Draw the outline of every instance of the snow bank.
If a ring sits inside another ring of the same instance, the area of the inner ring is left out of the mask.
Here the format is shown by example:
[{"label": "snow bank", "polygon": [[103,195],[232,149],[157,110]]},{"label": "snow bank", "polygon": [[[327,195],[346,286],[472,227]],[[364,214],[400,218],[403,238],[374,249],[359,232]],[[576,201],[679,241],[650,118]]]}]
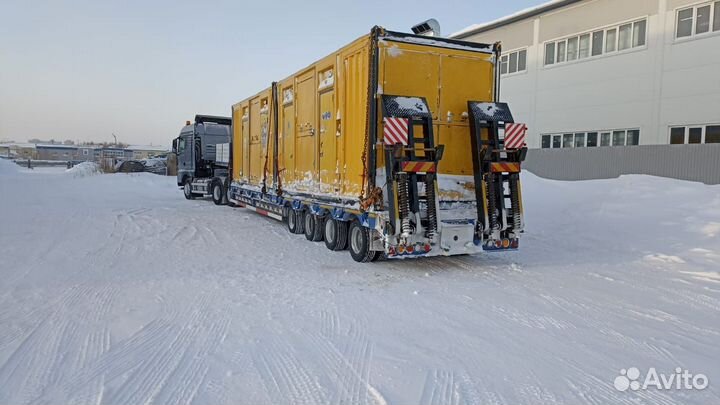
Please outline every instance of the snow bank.
[{"label": "snow bank", "polygon": [[83,177],[95,175],[101,173],[100,167],[97,163],[91,162],[83,162],[71,168],[66,170],[66,173],[71,175],[74,177]]},{"label": "snow bank", "polygon": [[13,174],[18,172],[19,166],[15,163],[12,161],[5,159],[1,159],[0,157],[0,175],[9,174]]}]

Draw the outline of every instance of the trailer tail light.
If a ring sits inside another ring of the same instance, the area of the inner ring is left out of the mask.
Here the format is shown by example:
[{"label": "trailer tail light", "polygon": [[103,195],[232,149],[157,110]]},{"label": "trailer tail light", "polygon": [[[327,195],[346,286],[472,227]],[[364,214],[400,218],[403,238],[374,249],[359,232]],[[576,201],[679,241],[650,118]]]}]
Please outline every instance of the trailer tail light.
[{"label": "trailer tail light", "polygon": [[403,245],[399,245],[397,248],[398,255],[399,254],[403,254],[405,251],[405,246]]},{"label": "trailer tail light", "polygon": [[396,253],[396,252],[395,248],[391,246],[391,247],[388,248],[388,253],[390,256],[394,256]]},{"label": "trailer tail light", "polygon": [[501,248],[502,246],[502,242],[501,240],[497,240],[495,243],[496,248]]},{"label": "trailer tail light", "polygon": [[406,250],[408,254],[412,254],[414,252],[414,248],[413,245],[408,245],[406,249]]},{"label": "trailer tail light", "polygon": [[424,250],[426,253],[430,252],[431,248],[430,244],[425,244],[424,249]]},{"label": "trailer tail light", "polygon": [[510,244],[510,240],[508,239],[503,239],[502,244],[503,248],[509,248]]},{"label": "trailer tail light", "polygon": [[511,247],[514,249],[517,249],[519,245],[519,240],[517,239],[512,239],[511,243]]}]

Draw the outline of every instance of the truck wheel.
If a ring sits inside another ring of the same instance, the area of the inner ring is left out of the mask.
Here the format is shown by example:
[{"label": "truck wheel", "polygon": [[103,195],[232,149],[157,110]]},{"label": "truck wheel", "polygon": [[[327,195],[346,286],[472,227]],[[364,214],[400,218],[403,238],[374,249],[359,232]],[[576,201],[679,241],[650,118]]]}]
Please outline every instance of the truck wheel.
[{"label": "truck wheel", "polygon": [[298,220],[298,213],[294,210],[292,208],[288,208],[287,221],[288,228],[289,232],[293,234],[297,234],[301,232],[298,231],[298,225],[299,227]]},{"label": "truck wheel", "polygon": [[370,250],[370,241],[371,243],[370,229],[361,225],[357,220],[356,220],[351,223],[348,234],[349,238],[349,242],[348,245],[351,256],[356,262],[367,263],[376,260],[380,252]]},{"label": "truck wheel", "polygon": [[324,227],[327,217],[318,215],[313,215],[314,219],[314,231],[312,241],[319,242],[324,240]]},{"label": "truck wheel", "polygon": [[308,211],[303,211],[304,234],[307,240],[312,241],[314,240],[315,231],[317,223],[316,216]]},{"label": "truck wheel", "polygon": [[348,227],[347,222],[337,220],[331,218],[327,218],[323,226],[324,232],[325,245],[329,250],[338,251],[344,250],[347,245],[347,241]]},{"label": "truck wheel", "polygon": [[224,192],[222,184],[220,181],[217,180],[213,182],[212,189],[212,199],[215,205],[223,205],[223,198]]},{"label": "truck wheel", "polygon": [[191,187],[192,180],[190,179],[186,179],[184,184],[183,186],[183,190],[185,198],[189,200],[195,198],[195,196],[192,192],[192,185]]}]

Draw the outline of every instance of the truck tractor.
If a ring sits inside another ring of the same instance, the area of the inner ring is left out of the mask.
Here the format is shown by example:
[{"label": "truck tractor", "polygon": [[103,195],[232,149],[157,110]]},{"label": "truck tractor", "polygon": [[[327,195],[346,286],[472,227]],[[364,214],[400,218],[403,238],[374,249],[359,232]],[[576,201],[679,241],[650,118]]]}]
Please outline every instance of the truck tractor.
[{"label": "truck tractor", "polygon": [[182,188],[186,199],[193,199],[199,196],[211,195],[213,202],[217,205],[227,204],[227,198],[226,194],[229,184],[230,150],[231,118],[206,115],[196,115],[194,123],[187,121],[179,136],[173,140],[173,151],[177,157],[177,185]]}]

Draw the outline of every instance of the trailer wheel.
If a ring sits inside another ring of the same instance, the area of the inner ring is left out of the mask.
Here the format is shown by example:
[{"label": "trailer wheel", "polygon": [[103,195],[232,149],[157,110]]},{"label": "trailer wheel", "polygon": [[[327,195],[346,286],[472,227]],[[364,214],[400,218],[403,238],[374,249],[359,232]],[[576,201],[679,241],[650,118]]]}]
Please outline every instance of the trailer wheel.
[{"label": "trailer wheel", "polygon": [[189,200],[195,198],[195,196],[192,192],[192,180],[188,178],[189,179],[186,179],[183,186],[183,190],[185,198]]},{"label": "trailer wheel", "polygon": [[323,226],[324,232],[325,245],[329,250],[338,251],[344,250],[347,246],[348,226],[347,222],[341,221],[327,217]]},{"label": "trailer wheel", "polygon": [[303,214],[304,234],[307,240],[314,241],[315,230],[317,226],[316,216],[306,210],[302,212]]},{"label": "trailer wheel", "polygon": [[288,208],[287,221],[288,228],[289,232],[293,234],[297,234],[302,233],[300,226],[299,221],[299,213],[291,208]]},{"label": "trailer wheel", "polygon": [[224,194],[222,184],[220,181],[216,180],[212,183],[212,189],[211,187],[212,193],[212,199],[215,205],[223,205],[223,196]]},{"label": "trailer wheel", "polygon": [[348,246],[352,258],[357,262],[366,263],[376,260],[380,252],[370,250],[370,244],[371,240],[370,229],[361,225],[358,220],[356,220],[351,223],[348,234],[349,240]]},{"label": "trailer wheel", "polygon": [[324,227],[327,217],[318,215],[313,215],[314,219],[314,230],[313,234],[312,241],[319,242],[324,240]]}]

